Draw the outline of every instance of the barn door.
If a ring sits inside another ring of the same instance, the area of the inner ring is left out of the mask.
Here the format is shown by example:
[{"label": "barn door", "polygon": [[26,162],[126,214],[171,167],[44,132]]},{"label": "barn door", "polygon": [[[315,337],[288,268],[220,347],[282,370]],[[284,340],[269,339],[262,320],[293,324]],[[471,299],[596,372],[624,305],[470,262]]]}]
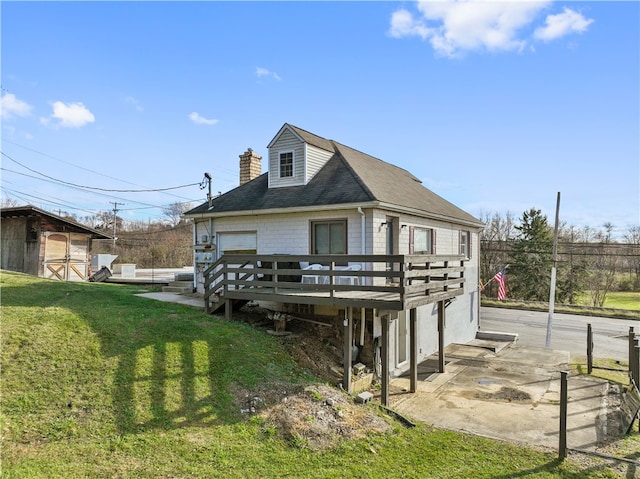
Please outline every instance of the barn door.
[{"label": "barn door", "polygon": [[74,233],[49,233],[45,235],[46,239],[44,265],[44,278],[55,279],[66,281],[83,281],[87,279],[89,271],[89,262],[88,258],[89,238],[85,235]]}]

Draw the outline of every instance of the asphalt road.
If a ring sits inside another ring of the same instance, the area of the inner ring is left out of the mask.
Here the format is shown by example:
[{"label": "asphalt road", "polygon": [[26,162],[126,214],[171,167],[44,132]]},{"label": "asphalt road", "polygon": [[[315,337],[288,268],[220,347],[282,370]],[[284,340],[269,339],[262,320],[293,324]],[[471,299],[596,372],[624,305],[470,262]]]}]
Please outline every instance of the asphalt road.
[{"label": "asphalt road", "polygon": [[[588,316],[554,313],[551,331],[551,349],[567,351],[573,356],[587,356],[587,325],[591,323],[593,332],[594,358],[611,358],[617,360],[628,361],[628,342],[629,328],[634,327],[635,334],[640,336],[640,321]],[[549,312],[530,311],[499,308],[481,307],[480,327],[481,331],[493,331],[513,333],[518,333],[518,343],[527,346],[545,347]]]}]

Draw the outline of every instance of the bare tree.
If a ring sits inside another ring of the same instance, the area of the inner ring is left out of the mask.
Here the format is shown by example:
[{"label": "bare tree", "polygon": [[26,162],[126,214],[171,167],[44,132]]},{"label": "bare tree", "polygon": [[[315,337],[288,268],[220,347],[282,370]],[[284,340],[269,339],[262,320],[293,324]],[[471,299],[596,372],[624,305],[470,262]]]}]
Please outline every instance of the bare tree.
[{"label": "bare tree", "polygon": [[187,202],[175,202],[163,208],[163,212],[165,216],[167,216],[172,226],[178,226],[182,220],[182,215],[187,211],[192,208],[191,203]]},{"label": "bare tree", "polygon": [[606,223],[602,226],[606,229],[595,234],[595,238],[599,241],[591,246],[589,253],[589,273],[587,281],[587,286],[591,296],[591,302],[594,307],[603,307],[607,295],[611,290],[615,282],[616,274],[618,269],[619,257],[614,248],[611,233],[614,226],[610,223]]},{"label": "bare tree", "polygon": [[[480,251],[480,276],[485,282],[490,281],[496,273],[507,265],[511,246],[510,243],[515,235],[515,219],[513,214],[507,211],[504,216],[497,212],[492,214],[486,213],[480,214],[480,219],[486,225],[480,235],[481,246]],[[488,284],[484,291],[484,295],[491,296],[497,295],[497,290],[492,284]]]},{"label": "bare tree", "polygon": [[627,246],[625,253],[625,263],[628,269],[630,282],[629,289],[632,290],[640,290],[640,225],[636,225],[634,226],[630,226],[624,236],[624,239]]},{"label": "bare tree", "polygon": [[584,243],[578,241],[582,236],[583,231],[573,226],[566,227],[564,224],[559,233],[559,246],[558,251],[559,257],[558,280],[556,293],[559,300],[570,304],[576,304],[579,296],[584,290],[587,275],[588,263],[585,253]]},{"label": "bare tree", "polygon": [[0,202],[0,207],[5,208],[7,208],[19,206],[19,202],[16,200],[12,198],[6,197],[8,198],[3,198]]}]

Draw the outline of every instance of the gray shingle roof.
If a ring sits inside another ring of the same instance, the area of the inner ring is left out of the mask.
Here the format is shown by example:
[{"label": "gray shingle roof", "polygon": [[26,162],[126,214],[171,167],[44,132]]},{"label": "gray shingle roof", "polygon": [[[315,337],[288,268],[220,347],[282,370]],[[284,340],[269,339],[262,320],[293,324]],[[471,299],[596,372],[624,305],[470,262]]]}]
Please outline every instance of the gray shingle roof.
[{"label": "gray shingle roof", "polygon": [[482,225],[476,218],[424,187],[416,177],[407,171],[354,149],[331,140],[327,140],[292,125],[285,124],[309,144],[334,153],[332,157],[311,180],[307,185],[290,187],[268,188],[268,173],[263,174],[257,178],[213,199],[213,209],[209,210],[207,202],[185,213],[187,216],[214,213],[246,212],[248,210],[255,210],[308,207],[379,202],[391,207],[410,208],[421,212],[426,216],[433,216]]},{"label": "gray shingle roof", "polygon": [[31,205],[23,206],[0,208],[0,215],[2,218],[23,217],[36,216],[41,217],[45,217],[54,222],[65,226],[68,231],[90,234],[93,239],[112,239],[112,236],[103,232],[84,225],[72,219],[59,216]]}]

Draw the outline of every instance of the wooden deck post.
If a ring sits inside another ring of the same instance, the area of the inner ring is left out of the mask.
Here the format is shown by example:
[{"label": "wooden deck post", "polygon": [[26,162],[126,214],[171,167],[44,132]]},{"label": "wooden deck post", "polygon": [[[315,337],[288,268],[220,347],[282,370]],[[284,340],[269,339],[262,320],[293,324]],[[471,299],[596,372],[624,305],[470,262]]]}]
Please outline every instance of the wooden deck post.
[{"label": "wooden deck post", "polygon": [[640,338],[636,337],[634,340],[634,353],[632,358],[633,362],[633,369],[632,378],[635,383],[636,387],[640,388]]},{"label": "wooden deck post", "polygon": [[410,338],[410,392],[415,393],[417,390],[418,364],[417,360],[418,354],[417,323],[417,311],[415,307],[410,310],[410,329],[409,334]]},{"label": "wooden deck post", "polygon": [[384,406],[388,406],[389,402],[389,382],[390,378],[389,355],[389,324],[390,320],[388,315],[384,315],[381,317],[382,333],[382,356],[381,360],[382,364],[382,373],[381,404]]},{"label": "wooden deck post", "polygon": [[568,397],[568,385],[567,381],[568,375],[568,371],[561,371],[560,398],[559,436],[559,441],[558,456],[560,461],[563,461],[567,456],[567,419]]},{"label": "wooden deck post", "polygon": [[630,327],[629,330],[628,342],[629,350],[628,362],[629,364],[629,376],[632,377],[633,370],[632,368],[633,364],[634,352],[634,342],[635,336],[634,327]]},{"label": "wooden deck post", "polygon": [[343,362],[344,366],[343,377],[343,389],[349,393],[351,392],[352,361],[353,330],[352,326],[353,324],[353,307],[348,307],[345,311],[345,316],[343,322],[344,329],[343,330]]},{"label": "wooden deck post", "polygon": [[594,348],[593,340],[593,336],[592,327],[591,323],[587,323],[587,370],[588,374],[592,374],[593,364],[593,346]]},{"label": "wooden deck post", "polygon": [[230,320],[232,319],[233,302],[229,299],[224,299],[225,305],[225,319]]},{"label": "wooden deck post", "polygon": [[445,317],[445,301],[438,301],[438,328],[439,370],[438,372],[443,373],[445,372]]}]

